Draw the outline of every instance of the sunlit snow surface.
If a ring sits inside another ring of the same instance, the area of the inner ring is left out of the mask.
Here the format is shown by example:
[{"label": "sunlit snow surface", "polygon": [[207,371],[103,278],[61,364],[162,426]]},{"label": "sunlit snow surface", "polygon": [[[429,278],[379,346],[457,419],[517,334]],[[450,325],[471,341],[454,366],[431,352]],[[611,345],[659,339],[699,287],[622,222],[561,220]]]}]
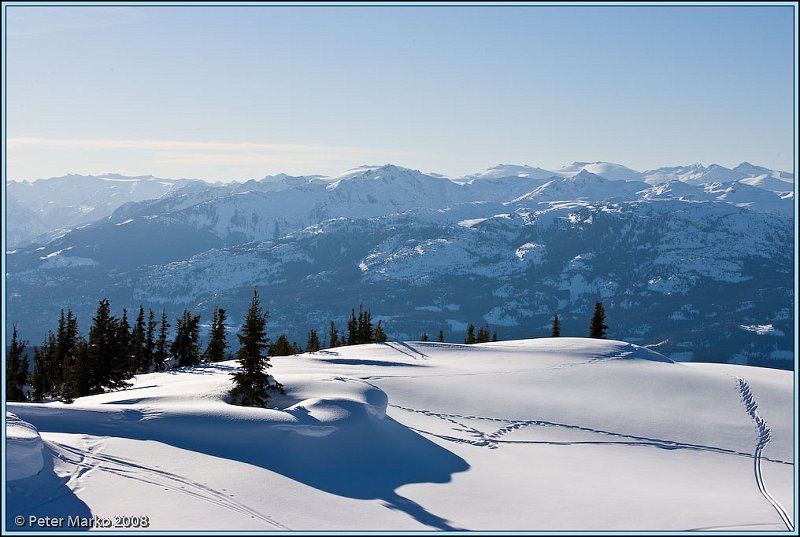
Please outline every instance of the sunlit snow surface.
[{"label": "sunlit snow surface", "polygon": [[[18,514],[104,516],[125,515],[148,516],[154,530],[664,530],[785,531],[793,522],[793,381],[791,372],[729,365],[675,363],[657,353],[625,342],[561,338],[468,345],[413,342],[365,345],[273,359],[272,374],[286,386],[286,395],[273,399],[271,409],[233,407],[224,401],[235,361],[136,377],[130,390],[78,399],[73,405],[10,403],[7,455],[13,476],[7,483],[8,521]],[[42,463],[14,462],[34,453],[39,434],[42,440]]]}]

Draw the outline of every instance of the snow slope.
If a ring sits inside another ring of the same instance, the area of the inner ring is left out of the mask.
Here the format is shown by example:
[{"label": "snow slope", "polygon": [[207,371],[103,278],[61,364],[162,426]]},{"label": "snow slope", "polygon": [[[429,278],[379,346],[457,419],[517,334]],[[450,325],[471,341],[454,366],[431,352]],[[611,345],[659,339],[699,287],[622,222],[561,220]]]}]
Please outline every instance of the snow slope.
[{"label": "snow slope", "polygon": [[[394,342],[333,349],[298,356],[274,358],[272,373],[285,385],[287,394],[272,400],[273,409],[235,408],[224,401],[235,361],[138,376],[129,390],[78,399],[73,405],[9,403],[9,411],[37,428],[44,441],[44,472],[7,483],[8,516],[35,511],[63,517],[75,510],[103,516],[124,515],[148,516],[152,529],[161,530],[731,530],[785,530],[793,524],[793,458],[792,373],[741,366],[675,363],[656,352],[627,343],[576,338],[549,338],[472,345]],[[48,489],[61,500],[51,504],[42,483],[57,484],[59,479],[67,485]],[[10,462],[20,449],[13,441],[7,445]]]}]

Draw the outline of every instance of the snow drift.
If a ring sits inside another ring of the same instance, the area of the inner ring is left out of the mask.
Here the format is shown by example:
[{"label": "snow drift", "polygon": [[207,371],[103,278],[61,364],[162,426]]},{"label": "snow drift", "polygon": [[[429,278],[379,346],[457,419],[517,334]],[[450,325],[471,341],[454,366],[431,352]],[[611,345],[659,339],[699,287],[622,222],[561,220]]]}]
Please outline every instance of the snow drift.
[{"label": "snow drift", "polygon": [[19,419],[16,415],[6,412],[6,454],[7,466],[6,481],[13,481],[36,475],[43,469],[43,458],[42,454],[43,444],[40,436],[35,427],[28,423]]}]

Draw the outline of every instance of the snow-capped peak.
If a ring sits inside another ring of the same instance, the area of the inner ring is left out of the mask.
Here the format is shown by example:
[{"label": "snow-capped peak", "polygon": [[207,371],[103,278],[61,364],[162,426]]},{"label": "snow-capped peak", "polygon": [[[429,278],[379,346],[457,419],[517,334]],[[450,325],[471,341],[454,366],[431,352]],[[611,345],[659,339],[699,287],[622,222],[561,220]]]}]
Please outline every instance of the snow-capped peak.
[{"label": "snow-capped peak", "polygon": [[584,170],[591,173],[613,181],[642,181],[642,174],[623,165],[612,163],[599,161],[597,162],[576,162],[557,171],[558,175],[568,176],[575,175]]},{"label": "snow-capped peak", "polygon": [[330,177],[329,180],[333,183],[363,174],[363,173],[380,168],[382,166],[376,165],[362,165],[350,169],[338,175]]},{"label": "snow-capped peak", "polygon": [[576,174],[570,177],[566,177],[565,181],[576,183],[576,184],[581,183],[587,184],[590,183],[600,183],[609,181],[608,179],[594,173],[587,171],[585,168]]},{"label": "snow-capped peak", "polygon": [[491,179],[514,177],[534,179],[550,179],[554,174],[554,172],[540,168],[527,165],[499,164],[488,168],[482,172],[461,177],[461,181],[467,182],[472,180]]},{"label": "snow-capped peak", "polygon": [[415,182],[427,180],[438,182],[449,180],[438,177],[430,176],[419,171],[390,164],[386,164],[379,167],[371,167],[360,173],[340,178],[336,184],[342,184],[346,182],[380,181],[385,182]]}]

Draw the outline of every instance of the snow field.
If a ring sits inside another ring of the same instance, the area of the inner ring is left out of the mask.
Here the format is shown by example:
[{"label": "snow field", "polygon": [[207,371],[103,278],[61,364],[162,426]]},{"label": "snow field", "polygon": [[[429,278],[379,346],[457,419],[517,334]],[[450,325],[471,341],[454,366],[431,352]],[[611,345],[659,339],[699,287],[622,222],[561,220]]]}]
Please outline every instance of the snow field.
[{"label": "snow field", "polygon": [[[44,442],[45,463],[39,474],[10,482],[8,515],[33,510],[150,516],[152,529],[195,530],[667,530],[786,530],[780,509],[793,524],[793,455],[792,376],[790,372],[728,365],[675,363],[655,352],[624,342],[575,338],[548,338],[472,345],[402,342],[345,347],[292,357],[274,357],[271,372],[286,387],[286,395],[273,398],[273,409],[238,408],[224,402],[235,361],[138,376],[129,390],[78,399],[74,404],[8,404],[10,411],[38,429]],[[766,444],[752,415],[757,415],[770,431]],[[20,447],[10,442],[9,462]],[[10,421],[21,434],[32,429]],[[777,506],[761,492],[762,484]]]}]

